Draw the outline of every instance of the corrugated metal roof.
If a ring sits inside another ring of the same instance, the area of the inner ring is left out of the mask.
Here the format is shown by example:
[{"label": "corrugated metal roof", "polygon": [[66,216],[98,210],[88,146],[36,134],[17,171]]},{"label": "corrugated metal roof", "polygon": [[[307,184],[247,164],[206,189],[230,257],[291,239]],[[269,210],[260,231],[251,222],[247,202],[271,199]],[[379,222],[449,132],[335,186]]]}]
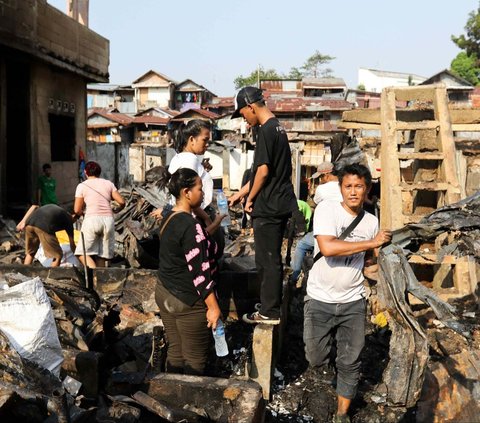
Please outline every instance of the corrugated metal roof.
[{"label": "corrugated metal roof", "polygon": [[210,119],[215,119],[219,117],[219,115],[210,111],[202,109],[190,109],[183,112],[181,113],[171,120],[174,121],[182,121],[191,117],[191,115],[199,114],[204,117]]},{"label": "corrugated metal roof", "polygon": [[151,107],[147,109],[139,112],[134,116],[141,116],[146,115],[162,117],[163,116],[158,116],[158,114],[166,115],[170,117],[174,117],[178,115],[180,113],[179,111],[166,108],[155,107]]},{"label": "corrugated metal roof", "polygon": [[87,90],[96,91],[106,91],[110,92],[124,90],[132,90],[133,92],[133,88],[129,85],[124,85],[105,83],[96,83],[94,84],[87,84]]},{"label": "corrugated metal roof", "polygon": [[397,78],[403,78],[411,76],[413,78],[421,79],[425,80],[426,78],[423,76],[417,75],[412,73],[398,72],[379,70],[367,68],[361,68],[369,71],[378,76],[384,77]]},{"label": "corrugated metal roof", "polygon": [[131,121],[135,124],[142,124],[161,125],[167,125],[170,119],[157,116],[154,116],[145,115],[141,116],[137,116]]},{"label": "corrugated metal roof", "polygon": [[333,77],[331,78],[305,78],[302,80],[303,88],[335,88],[333,87],[341,88],[345,88],[347,83],[341,78],[337,78]]},{"label": "corrugated metal roof", "polygon": [[459,82],[459,86],[450,86],[449,87],[447,83],[447,88],[464,88],[468,89],[469,88],[473,88],[473,86],[470,82],[463,78],[455,74],[447,69],[445,69],[433,75],[418,85],[427,85],[435,83],[442,80],[442,76],[447,76]]},{"label": "corrugated metal roof", "polygon": [[112,112],[108,109],[92,108],[94,109],[89,109],[88,118],[92,117],[96,114],[101,116],[111,121],[122,125],[126,125],[130,124],[133,120],[133,118],[127,115],[120,113],[116,112]]},{"label": "corrugated metal roof", "polygon": [[144,87],[153,86],[159,86],[158,83],[151,84],[146,82],[140,82],[147,77],[147,75],[153,74],[158,76],[162,79],[166,81],[166,85],[170,84],[174,84],[177,82],[162,73],[153,70],[149,70],[134,81],[132,83],[132,87],[140,86]]},{"label": "corrugated metal roof", "polygon": [[352,104],[344,100],[328,99],[328,100],[312,97],[294,97],[290,98],[282,98],[284,99],[271,98],[267,99],[266,103],[268,107],[273,113],[290,112],[309,112],[335,110],[348,110],[352,109]]},{"label": "corrugated metal roof", "polygon": [[223,108],[234,107],[234,97],[215,97],[213,98],[212,98],[211,102],[205,105],[204,104],[204,108]]},{"label": "corrugated metal roof", "polygon": [[212,94],[212,97],[216,95],[213,93],[205,87],[201,85],[190,79],[187,79],[177,84],[176,85],[176,90],[174,91],[181,92],[185,92],[202,91],[206,91]]}]

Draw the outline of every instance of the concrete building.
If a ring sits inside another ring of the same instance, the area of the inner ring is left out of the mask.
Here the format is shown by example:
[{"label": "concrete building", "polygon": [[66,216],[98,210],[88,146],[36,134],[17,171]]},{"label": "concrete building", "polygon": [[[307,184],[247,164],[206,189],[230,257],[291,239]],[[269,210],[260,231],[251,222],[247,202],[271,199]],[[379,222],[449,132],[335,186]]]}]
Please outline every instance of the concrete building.
[{"label": "concrete building", "polygon": [[0,10],[0,213],[18,216],[35,198],[37,178],[44,163],[51,163],[53,176],[57,179],[57,195],[60,203],[69,203],[73,201],[75,187],[78,182],[78,154],[81,147],[85,152],[86,138],[86,86],[88,82],[108,82],[109,44],[107,40],[63,13],[43,0],[10,0],[1,3]]},{"label": "concrete building", "polygon": [[377,92],[381,92],[383,88],[392,86],[401,87],[420,84],[427,78],[411,73],[394,72],[363,68],[359,68],[358,75],[358,85],[363,87],[365,91]]}]

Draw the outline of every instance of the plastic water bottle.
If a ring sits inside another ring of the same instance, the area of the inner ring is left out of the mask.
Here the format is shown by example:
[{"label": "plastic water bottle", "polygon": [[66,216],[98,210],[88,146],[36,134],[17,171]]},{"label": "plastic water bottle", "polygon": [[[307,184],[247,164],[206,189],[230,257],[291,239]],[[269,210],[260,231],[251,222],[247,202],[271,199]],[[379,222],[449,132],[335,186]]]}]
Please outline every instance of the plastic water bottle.
[{"label": "plastic water bottle", "polygon": [[212,332],[215,344],[216,356],[223,357],[229,354],[228,347],[227,342],[226,342],[224,326],[222,321],[218,319],[216,329],[212,329]]},{"label": "plastic water bottle", "polygon": [[217,192],[217,205],[219,213],[220,214],[226,214],[226,217],[222,220],[221,225],[222,226],[227,227],[225,226],[230,226],[232,222],[229,214],[228,203],[227,199],[223,191],[224,190],[219,189]]}]

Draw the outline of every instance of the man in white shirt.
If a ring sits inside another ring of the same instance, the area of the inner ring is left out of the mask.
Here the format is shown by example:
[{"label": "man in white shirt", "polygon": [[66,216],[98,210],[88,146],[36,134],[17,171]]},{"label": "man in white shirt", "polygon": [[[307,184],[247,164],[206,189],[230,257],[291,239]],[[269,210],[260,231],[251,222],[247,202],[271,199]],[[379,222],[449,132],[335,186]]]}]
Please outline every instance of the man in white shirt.
[{"label": "man in white shirt", "polygon": [[[311,176],[312,180],[319,178],[320,183],[315,191],[314,200],[315,204],[319,204],[323,201],[330,200],[340,202],[342,201],[342,197],[337,177],[334,171],[334,165],[330,162],[324,162],[319,165],[316,173]],[[312,252],[314,248],[315,242],[311,228],[307,228],[308,232],[298,242],[296,246],[292,268],[291,282],[294,286],[296,284],[301,271],[304,258],[307,252]]]},{"label": "man in white shirt", "polygon": [[344,240],[339,239],[342,234],[362,211],[364,199],[371,185],[371,173],[364,165],[355,164],[344,167],[338,175],[343,201],[323,201],[315,210],[313,231],[316,241],[315,254],[320,250],[323,256],[315,262],[309,274],[304,311],[304,337],[306,358],[312,367],[327,366],[329,359],[332,333],[336,331],[337,358],[336,358],[338,407],[334,422],[350,422],[347,412],[357,390],[360,367],[360,354],[364,345],[364,337],[366,306],[363,271],[365,252],[377,248],[391,240],[390,231],[378,230],[378,219],[369,213],[365,213],[357,225]]}]

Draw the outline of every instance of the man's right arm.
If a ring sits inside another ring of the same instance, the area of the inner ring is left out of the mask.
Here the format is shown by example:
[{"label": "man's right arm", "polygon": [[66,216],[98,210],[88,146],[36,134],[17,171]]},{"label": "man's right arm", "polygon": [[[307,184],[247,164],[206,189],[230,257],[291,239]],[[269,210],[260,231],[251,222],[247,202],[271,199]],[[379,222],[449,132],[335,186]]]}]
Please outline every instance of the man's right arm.
[{"label": "man's right arm", "polygon": [[339,240],[337,237],[329,235],[317,235],[316,237],[318,245],[323,256],[328,257],[348,256],[351,255],[380,247],[391,240],[391,231],[381,230],[377,234],[373,239],[365,241],[349,241]]},{"label": "man's right arm", "polygon": [[238,192],[229,197],[228,202],[230,207],[234,205],[240,201],[249,193],[250,189],[250,182],[247,182]]}]

